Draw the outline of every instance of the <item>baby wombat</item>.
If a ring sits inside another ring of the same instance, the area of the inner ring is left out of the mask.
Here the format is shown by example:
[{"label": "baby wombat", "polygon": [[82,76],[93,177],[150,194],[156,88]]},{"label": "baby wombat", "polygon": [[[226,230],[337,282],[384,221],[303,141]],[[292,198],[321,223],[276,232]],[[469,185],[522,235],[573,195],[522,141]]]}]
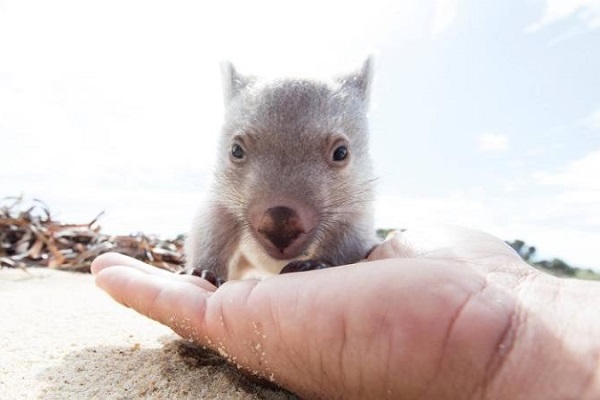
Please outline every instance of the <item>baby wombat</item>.
[{"label": "baby wombat", "polygon": [[207,202],[197,217],[186,244],[187,270],[215,281],[215,276],[231,279],[258,278],[280,273],[354,263],[364,258],[377,243],[373,223],[372,207],[374,181],[368,149],[368,134],[367,114],[372,63],[369,58],[358,72],[328,82],[303,79],[287,79],[267,81],[239,74],[230,63],[223,63],[225,115],[213,189]]}]

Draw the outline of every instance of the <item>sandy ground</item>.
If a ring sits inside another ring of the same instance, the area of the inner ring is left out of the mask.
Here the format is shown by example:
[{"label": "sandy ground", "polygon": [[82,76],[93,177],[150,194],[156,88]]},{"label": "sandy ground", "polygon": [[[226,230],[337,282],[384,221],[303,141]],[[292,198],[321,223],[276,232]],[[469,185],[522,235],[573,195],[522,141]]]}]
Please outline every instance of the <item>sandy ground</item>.
[{"label": "sandy ground", "polygon": [[0,269],[0,399],[135,399],[139,398],[168,399],[287,399],[295,397],[278,389],[257,383],[224,364],[222,359],[205,354],[181,339],[165,327],[117,304],[96,286],[91,275],[56,271],[44,268],[31,268],[26,270]]}]

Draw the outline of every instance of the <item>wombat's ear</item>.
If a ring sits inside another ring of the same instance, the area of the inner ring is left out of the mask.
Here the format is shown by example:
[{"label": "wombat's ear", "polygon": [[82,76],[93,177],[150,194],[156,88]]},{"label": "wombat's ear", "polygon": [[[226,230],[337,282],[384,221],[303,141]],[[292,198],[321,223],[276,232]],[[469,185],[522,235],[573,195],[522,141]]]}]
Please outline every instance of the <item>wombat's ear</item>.
[{"label": "wombat's ear", "polygon": [[338,78],[338,80],[341,84],[343,88],[350,88],[358,92],[366,104],[368,104],[370,95],[370,90],[372,78],[372,73],[374,61],[371,54],[364,62],[360,70],[345,76]]},{"label": "wombat's ear", "polygon": [[238,73],[231,62],[227,61],[223,61],[221,64],[221,68],[223,84],[223,93],[224,97],[225,105],[228,105],[231,100],[235,97],[247,86],[255,80],[253,78],[244,76]]}]

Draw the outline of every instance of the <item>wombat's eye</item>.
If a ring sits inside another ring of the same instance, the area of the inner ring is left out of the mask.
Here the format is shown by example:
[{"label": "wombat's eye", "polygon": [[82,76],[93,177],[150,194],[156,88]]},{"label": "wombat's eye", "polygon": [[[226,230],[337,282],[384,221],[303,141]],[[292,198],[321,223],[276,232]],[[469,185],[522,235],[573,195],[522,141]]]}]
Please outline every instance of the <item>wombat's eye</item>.
[{"label": "wombat's eye", "polygon": [[239,160],[243,159],[245,155],[245,151],[243,149],[239,144],[233,144],[231,150],[231,154],[235,159],[239,159]]},{"label": "wombat's eye", "polygon": [[333,153],[333,161],[340,162],[338,161],[343,161],[347,158],[348,154],[348,150],[346,146],[343,145],[336,148]]}]

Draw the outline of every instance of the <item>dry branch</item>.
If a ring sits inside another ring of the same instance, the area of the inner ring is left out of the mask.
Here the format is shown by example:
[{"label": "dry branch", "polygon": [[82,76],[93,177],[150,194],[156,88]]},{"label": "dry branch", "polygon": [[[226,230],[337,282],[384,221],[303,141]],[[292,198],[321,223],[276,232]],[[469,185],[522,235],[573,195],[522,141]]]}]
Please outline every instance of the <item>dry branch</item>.
[{"label": "dry branch", "polygon": [[87,224],[64,224],[53,220],[48,206],[39,200],[24,201],[22,197],[7,197],[0,201],[0,267],[22,268],[26,266],[33,265],[73,271],[89,272],[91,261],[99,255],[111,251],[122,253],[170,271],[180,271],[184,262],[183,255],[183,238],[179,237],[172,240],[164,240],[157,237],[140,233],[129,235],[107,235],[102,233],[98,221],[102,213]]}]

